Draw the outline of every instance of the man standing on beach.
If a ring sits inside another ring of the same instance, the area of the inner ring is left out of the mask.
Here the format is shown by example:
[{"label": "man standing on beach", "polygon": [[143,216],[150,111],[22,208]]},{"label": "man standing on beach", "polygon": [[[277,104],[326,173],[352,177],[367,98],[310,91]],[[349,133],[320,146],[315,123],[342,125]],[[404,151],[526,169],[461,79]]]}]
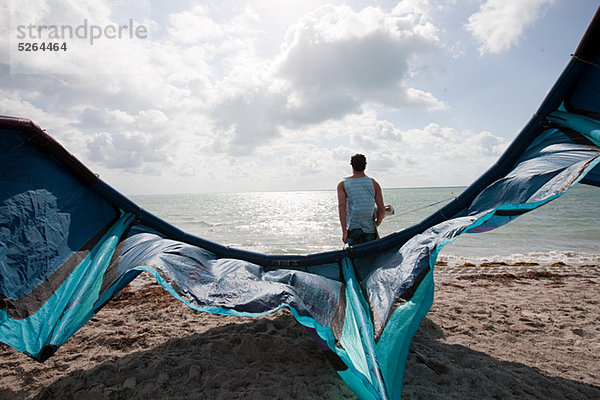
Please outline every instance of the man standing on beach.
[{"label": "man standing on beach", "polygon": [[353,171],[352,175],[343,179],[337,186],[339,217],[342,229],[342,242],[354,245],[374,240],[378,238],[377,228],[381,223],[385,215],[382,192],[379,184],[373,179],[367,176],[364,171],[366,167],[366,157],[361,154],[355,154],[351,159],[350,163]]}]

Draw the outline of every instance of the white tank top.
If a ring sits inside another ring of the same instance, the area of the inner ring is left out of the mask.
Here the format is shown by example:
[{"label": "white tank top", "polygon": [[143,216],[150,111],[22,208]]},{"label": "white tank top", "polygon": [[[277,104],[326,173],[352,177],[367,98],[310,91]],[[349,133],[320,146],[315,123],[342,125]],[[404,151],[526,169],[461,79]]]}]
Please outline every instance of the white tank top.
[{"label": "white tank top", "polygon": [[360,178],[352,178],[348,177],[343,179],[344,186],[346,194],[346,203],[347,229],[361,229],[366,233],[370,233],[375,232],[374,210],[375,206],[375,190],[372,178],[367,176]]}]

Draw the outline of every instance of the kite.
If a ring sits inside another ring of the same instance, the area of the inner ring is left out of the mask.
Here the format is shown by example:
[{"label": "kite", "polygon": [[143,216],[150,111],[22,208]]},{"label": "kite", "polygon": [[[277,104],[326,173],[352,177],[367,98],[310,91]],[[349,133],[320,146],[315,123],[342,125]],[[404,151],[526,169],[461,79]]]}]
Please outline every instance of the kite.
[{"label": "kite", "polygon": [[229,315],[261,316],[287,307],[298,322],[310,330],[346,383],[362,399],[399,399],[410,341],[433,302],[433,271],[440,249],[463,233],[487,232],[555,199],[577,183],[600,186],[600,13],[598,11],[566,68],[538,110],[500,159],[454,200],[415,225],[372,242],[332,251],[303,255],[269,255],[228,247],[188,234],[145,211],[104,182],[38,126],[24,118],[0,117],[0,340],[39,361],[47,360],[106,304],[142,272],[150,273],[167,292],[196,310]]}]

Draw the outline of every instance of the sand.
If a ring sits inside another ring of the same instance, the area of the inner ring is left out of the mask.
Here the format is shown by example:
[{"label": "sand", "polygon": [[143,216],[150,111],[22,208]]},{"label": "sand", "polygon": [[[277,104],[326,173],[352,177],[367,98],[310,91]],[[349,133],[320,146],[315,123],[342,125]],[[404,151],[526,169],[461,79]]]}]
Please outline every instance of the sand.
[{"label": "sand", "polygon": [[[74,336],[49,360],[41,364],[0,343],[0,399],[339,399],[355,398],[300,325],[285,311],[257,319],[213,315],[194,311],[171,297],[147,276],[141,276],[131,288],[127,288]],[[493,264],[484,266],[438,267],[435,272],[436,290],[434,305],[414,338],[406,368],[402,399],[600,399],[600,266],[510,266]]]}]

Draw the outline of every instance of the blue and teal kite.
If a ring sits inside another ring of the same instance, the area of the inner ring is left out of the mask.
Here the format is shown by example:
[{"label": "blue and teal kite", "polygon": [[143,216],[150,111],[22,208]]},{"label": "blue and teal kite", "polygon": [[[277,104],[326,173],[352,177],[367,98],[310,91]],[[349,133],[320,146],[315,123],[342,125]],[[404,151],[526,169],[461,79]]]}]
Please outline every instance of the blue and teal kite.
[{"label": "blue and teal kite", "polygon": [[150,272],[170,294],[196,310],[229,315],[260,316],[288,307],[299,323],[314,331],[342,378],[361,399],[400,399],[405,363],[411,339],[433,302],[433,270],[441,248],[464,232],[482,232],[494,229],[558,197],[578,182],[600,187],[600,18],[598,12],[569,63],[537,112],[495,165],[449,204],[417,224],[379,240],[336,251],[304,255],[268,255],[231,248],[190,235],[148,213],[103,182],[32,121],[0,116],[0,340],[39,361],[46,360],[142,271]]}]

